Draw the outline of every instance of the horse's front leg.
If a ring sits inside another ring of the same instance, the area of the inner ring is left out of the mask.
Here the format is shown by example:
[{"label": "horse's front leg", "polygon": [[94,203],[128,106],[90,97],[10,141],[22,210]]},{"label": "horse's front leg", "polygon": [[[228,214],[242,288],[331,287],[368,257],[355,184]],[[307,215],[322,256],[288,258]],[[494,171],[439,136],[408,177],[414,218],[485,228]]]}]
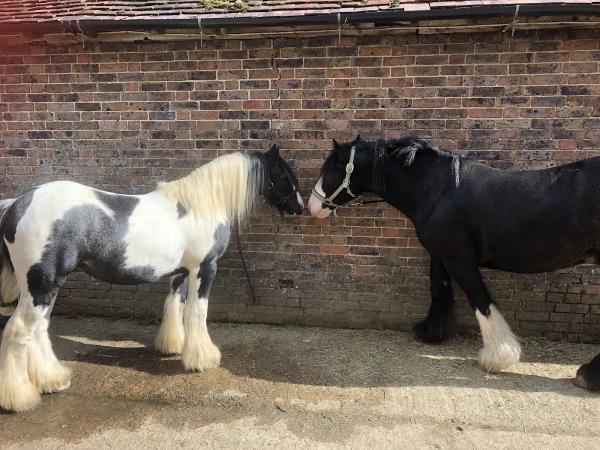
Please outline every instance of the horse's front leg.
[{"label": "horse's front leg", "polygon": [[183,317],[185,334],[182,357],[185,369],[202,371],[206,369],[215,368],[220,365],[221,357],[220,351],[213,343],[209,335],[206,324],[209,293],[217,271],[217,258],[212,258],[203,262],[197,272],[198,276],[193,276],[193,271],[188,278],[188,294]]},{"label": "horse's front leg", "polygon": [[418,339],[424,342],[431,343],[439,343],[445,341],[450,336],[453,316],[453,295],[450,275],[444,266],[439,260],[432,258],[430,264],[430,281],[431,303],[428,315],[425,319],[417,324],[415,328],[415,332]]},{"label": "horse's front leg", "polygon": [[461,262],[450,261],[445,263],[445,267],[451,275],[464,291],[475,314],[480,327],[483,343],[483,347],[479,353],[479,364],[485,371],[498,372],[518,362],[520,358],[521,350],[519,343],[501,313],[495,305],[484,283],[477,265],[468,265]]}]

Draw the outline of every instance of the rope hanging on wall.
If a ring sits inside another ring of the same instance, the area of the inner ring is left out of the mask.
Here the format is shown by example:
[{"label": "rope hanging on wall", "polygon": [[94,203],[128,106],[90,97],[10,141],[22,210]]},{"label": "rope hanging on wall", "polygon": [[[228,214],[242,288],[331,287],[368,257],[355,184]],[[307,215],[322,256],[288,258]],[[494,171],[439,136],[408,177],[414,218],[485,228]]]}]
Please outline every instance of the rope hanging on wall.
[{"label": "rope hanging on wall", "polygon": [[81,28],[79,19],[76,20],[76,25],[78,30],[81,34],[82,42],[82,46],[84,50],[85,48],[85,34],[82,28]]},{"label": "rope hanging on wall", "polygon": [[198,27],[200,31],[200,46],[202,49],[203,45],[203,35],[202,20],[200,15],[199,17],[198,15],[197,20]]},{"label": "rope hanging on wall", "polygon": [[517,24],[518,20],[519,9],[520,5],[516,5],[514,14],[513,21],[505,27],[502,31],[505,32],[509,30],[510,28],[511,32],[511,37],[514,37],[515,28]]}]

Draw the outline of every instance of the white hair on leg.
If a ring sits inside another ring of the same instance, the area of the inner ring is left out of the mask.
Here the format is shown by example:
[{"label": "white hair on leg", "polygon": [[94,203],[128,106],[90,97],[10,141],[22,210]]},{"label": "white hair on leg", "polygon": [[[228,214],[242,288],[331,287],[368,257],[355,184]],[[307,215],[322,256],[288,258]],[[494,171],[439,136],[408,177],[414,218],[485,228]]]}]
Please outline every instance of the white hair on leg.
[{"label": "white hair on leg", "polygon": [[182,353],[182,359],[184,366],[187,370],[194,370],[201,371],[219,366],[221,361],[221,354],[219,350],[213,343],[208,333],[206,323],[208,303],[208,298],[202,298],[198,299],[197,295],[199,283],[195,276],[188,277],[188,295],[184,311],[184,322],[185,336],[184,345]]},{"label": "white hair on leg", "polygon": [[491,372],[498,372],[518,362],[520,358],[521,349],[516,337],[512,332],[509,326],[500,312],[494,304],[490,304],[490,315],[486,316],[476,309],[475,314],[480,327],[484,346],[479,353],[479,364],[485,370]]},{"label": "white hair on leg", "polygon": [[69,388],[71,384],[71,369],[60,362],[54,353],[50,339],[48,335],[49,317],[49,310],[45,317],[41,319],[40,323],[36,328],[29,351],[28,358],[28,372],[30,380],[35,384],[42,393],[50,393],[63,391]]},{"label": "white hair on leg", "polygon": [[221,361],[221,354],[210,338],[206,325],[206,317],[207,313],[208,299],[204,298],[189,300],[186,304],[184,314],[185,340],[182,355],[182,359],[184,366],[187,370],[194,370],[201,371],[218,367]]},{"label": "white hair on leg", "polygon": [[154,343],[157,350],[164,354],[180,354],[183,348],[185,333],[183,323],[183,304],[181,300],[180,290],[176,289],[170,292],[165,301],[162,321]]},{"label": "white hair on leg", "polygon": [[25,290],[26,294],[22,295],[15,313],[8,322],[4,330],[0,347],[0,406],[6,410],[18,412],[31,409],[40,403],[41,399],[39,387],[31,381],[28,372],[28,354],[34,338],[33,334],[41,316],[41,312],[36,310],[33,306],[33,300],[30,293]]}]

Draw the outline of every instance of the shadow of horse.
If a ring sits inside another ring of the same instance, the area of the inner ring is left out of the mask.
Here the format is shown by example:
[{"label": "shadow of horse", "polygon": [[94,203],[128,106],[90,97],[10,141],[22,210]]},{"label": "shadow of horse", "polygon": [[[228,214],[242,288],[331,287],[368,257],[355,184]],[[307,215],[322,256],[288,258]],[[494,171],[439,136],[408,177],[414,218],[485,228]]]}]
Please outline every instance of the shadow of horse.
[{"label": "shadow of horse", "polygon": [[101,346],[90,346],[89,351],[78,355],[71,360],[80,362],[98,365],[128,368],[132,369],[152,375],[173,375],[186,373],[180,361],[178,356],[163,355],[159,353],[152,347],[129,348],[109,348]]},{"label": "shadow of horse", "polygon": [[[476,357],[479,340],[458,337],[443,345],[433,346],[417,342],[411,334],[398,332],[382,332],[370,330],[336,330],[287,326],[212,324],[212,337],[223,353],[221,367],[236,377],[256,379],[271,382],[318,386],[374,388],[379,387],[441,386],[461,388],[499,389],[527,392],[550,392],[582,397],[593,395],[572,385],[572,379],[579,364],[594,354],[595,350],[593,346],[558,343],[541,340],[523,340],[524,360],[510,371],[492,375],[484,372],[477,366]],[[59,334],[54,339],[59,357],[66,360],[99,365],[121,367],[157,376],[194,375],[185,371],[179,357],[161,355],[152,346],[154,327],[135,325],[127,333],[111,331],[109,341],[98,340],[103,334],[89,328],[79,329],[76,337]]]}]

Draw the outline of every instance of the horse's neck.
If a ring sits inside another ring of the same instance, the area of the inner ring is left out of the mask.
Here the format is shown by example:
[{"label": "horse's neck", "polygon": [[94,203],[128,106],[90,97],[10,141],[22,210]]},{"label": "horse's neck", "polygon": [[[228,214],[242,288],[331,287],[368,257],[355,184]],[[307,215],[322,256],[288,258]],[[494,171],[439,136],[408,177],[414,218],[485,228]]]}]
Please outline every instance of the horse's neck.
[{"label": "horse's neck", "polygon": [[386,166],[386,191],[382,197],[390,204],[407,216],[417,225],[424,217],[428,217],[434,205],[448,188],[454,186],[452,174],[452,158],[437,157],[433,160],[429,157],[420,159],[418,155],[410,166],[404,166],[404,162],[400,159]]}]

